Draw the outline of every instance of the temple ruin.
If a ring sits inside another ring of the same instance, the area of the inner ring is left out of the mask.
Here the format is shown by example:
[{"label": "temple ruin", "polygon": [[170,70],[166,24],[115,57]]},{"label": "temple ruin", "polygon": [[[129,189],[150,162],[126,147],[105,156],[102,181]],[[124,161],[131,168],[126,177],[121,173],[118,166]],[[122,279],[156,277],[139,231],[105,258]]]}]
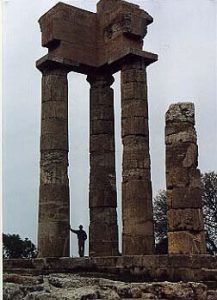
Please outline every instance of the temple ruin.
[{"label": "temple ruin", "polygon": [[114,96],[111,86],[114,80],[112,75],[117,71],[121,71],[122,118],[123,164],[122,200],[123,206],[123,255],[150,254],[154,253],[154,238],[152,208],[152,191],[150,169],[148,113],[146,67],[157,60],[157,55],[142,50],[143,39],[147,31],[147,27],[153,20],[151,16],[136,5],[120,0],[101,0],[97,5],[97,13],[86,11],[60,2],[39,19],[42,35],[42,46],[48,47],[48,54],[37,61],[37,67],[42,73],[42,96],[40,188],[38,239],[39,257],[54,256],[58,257],[69,256],[69,183],[67,171],[68,165],[68,91],[67,74],[71,71],[86,74],[90,87],[90,171],[89,204],[90,221],[89,234],[89,251],[91,256],[101,256],[118,255],[117,199],[115,165],[114,120]]},{"label": "temple ruin", "polygon": [[[40,185],[38,241],[39,257],[69,257],[69,234],[70,212],[68,168],[68,89],[67,74],[72,71],[85,74],[90,85],[90,170],[89,203],[90,224],[89,231],[89,256],[118,256],[117,198],[115,166],[114,115],[113,73],[121,70],[121,108],[123,155],[122,190],[122,214],[123,230],[122,237],[123,255],[147,255],[154,254],[154,237],[149,145],[148,104],[146,67],[157,60],[157,55],[142,50],[144,38],[147,32],[147,26],[153,22],[152,17],[138,6],[121,0],[101,0],[97,5],[97,12],[93,13],[60,2],[43,15],[39,21],[42,34],[42,46],[48,48],[48,54],[37,61],[37,67],[42,73],[42,95]],[[166,163],[169,254],[197,254],[206,253],[201,205],[200,173],[197,169],[197,150],[193,104],[172,105],[166,115]]]}]

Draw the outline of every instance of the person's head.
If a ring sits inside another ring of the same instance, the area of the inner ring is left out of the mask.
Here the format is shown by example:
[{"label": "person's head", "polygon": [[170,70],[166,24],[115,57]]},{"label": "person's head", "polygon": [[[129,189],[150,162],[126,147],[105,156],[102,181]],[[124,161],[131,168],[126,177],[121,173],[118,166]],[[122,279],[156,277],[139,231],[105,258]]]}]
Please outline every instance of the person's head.
[{"label": "person's head", "polygon": [[82,230],[83,228],[82,224],[81,226],[80,224],[79,229]]}]

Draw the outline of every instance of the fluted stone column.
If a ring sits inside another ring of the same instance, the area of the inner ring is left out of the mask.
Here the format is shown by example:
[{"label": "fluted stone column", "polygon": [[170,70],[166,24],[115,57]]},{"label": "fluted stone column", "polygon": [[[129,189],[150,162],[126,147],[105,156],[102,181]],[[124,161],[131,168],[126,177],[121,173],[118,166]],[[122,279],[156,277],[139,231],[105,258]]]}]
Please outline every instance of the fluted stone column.
[{"label": "fluted stone column", "polygon": [[41,132],[40,149],[41,153],[40,164],[40,188],[39,211],[38,241],[39,257],[60,257],[69,256],[69,223],[70,219],[69,198],[69,183],[67,171],[68,167],[68,93],[67,70],[60,66],[59,68],[52,66],[41,69],[42,73],[42,101],[41,124]]},{"label": "fluted stone column", "polygon": [[201,193],[202,195],[200,172],[197,168],[198,162],[198,152],[196,131],[194,127],[195,121],[194,103],[177,103],[170,106],[166,114],[166,127],[165,132],[166,138],[166,172],[167,194],[168,241],[168,250],[169,254],[199,254],[206,253],[206,246],[204,232],[204,227],[202,209],[202,202]]},{"label": "fluted stone column", "polygon": [[112,74],[106,73],[96,73],[86,77],[91,86],[90,91],[90,175],[89,198],[90,219],[89,238],[89,250],[90,256],[103,256],[118,255],[118,237],[117,214],[116,209],[117,205],[115,165],[115,153],[114,130],[114,112],[113,89],[110,87],[114,80]]},{"label": "fluted stone column", "polygon": [[152,254],[154,251],[153,213],[152,204],[152,189],[150,171],[149,138],[148,115],[147,89],[146,70],[146,66],[142,59],[137,59],[137,61],[129,61],[122,67],[121,74],[122,120],[123,161],[122,203],[123,233],[123,255],[133,255]]}]

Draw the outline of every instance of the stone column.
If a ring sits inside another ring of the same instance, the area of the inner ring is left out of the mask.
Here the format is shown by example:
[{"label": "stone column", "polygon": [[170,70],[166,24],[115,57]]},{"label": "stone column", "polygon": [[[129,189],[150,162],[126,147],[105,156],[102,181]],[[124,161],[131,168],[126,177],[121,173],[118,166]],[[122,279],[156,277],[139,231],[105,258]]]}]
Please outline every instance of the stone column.
[{"label": "stone column", "polygon": [[69,224],[70,220],[69,197],[69,183],[67,171],[68,167],[68,94],[67,71],[62,67],[51,66],[40,69],[42,72],[42,101],[41,124],[41,132],[40,149],[41,153],[40,164],[40,184],[39,215],[38,240],[39,257],[63,257],[69,256]]},{"label": "stone column", "polygon": [[130,61],[125,63],[121,70],[122,126],[123,156],[123,171],[122,194],[122,207],[123,229],[123,255],[134,255],[153,254],[154,250],[153,216],[152,199],[152,188],[150,170],[149,137],[148,116],[147,86],[146,73],[146,66],[142,59],[138,59],[135,61]]},{"label": "stone column", "polygon": [[167,194],[167,202],[168,210],[167,214],[168,222],[168,250],[169,254],[199,254],[206,253],[206,249],[202,209],[201,188],[201,183],[200,172],[197,168],[198,162],[198,152],[196,131],[194,127],[195,119],[194,107],[193,103],[177,103],[170,106],[166,114],[166,126],[165,130],[166,142],[166,172]]},{"label": "stone column", "polygon": [[117,214],[116,209],[117,205],[115,163],[114,119],[113,89],[110,87],[114,80],[112,74],[106,73],[96,73],[88,76],[87,79],[91,86],[90,91],[90,175],[89,198],[90,217],[89,240],[89,250],[90,256],[109,256],[118,254],[118,237]]}]

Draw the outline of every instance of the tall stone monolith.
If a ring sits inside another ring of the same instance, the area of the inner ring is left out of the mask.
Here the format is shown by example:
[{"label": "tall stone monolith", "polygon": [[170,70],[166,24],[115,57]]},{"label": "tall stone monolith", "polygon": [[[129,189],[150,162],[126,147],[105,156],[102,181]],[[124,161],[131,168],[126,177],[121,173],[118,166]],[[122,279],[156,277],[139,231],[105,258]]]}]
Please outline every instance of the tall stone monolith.
[{"label": "tall stone monolith", "polygon": [[206,252],[202,206],[201,190],[202,192],[200,172],[198,168],[198,154],[197,137],[195,129],[195,111],[193,103],[177,103],[170,106],[166,114],[165,143],[166,141],[166,173],[167,195],[168,240],[168,250],[169,254],[200,254]]}]

